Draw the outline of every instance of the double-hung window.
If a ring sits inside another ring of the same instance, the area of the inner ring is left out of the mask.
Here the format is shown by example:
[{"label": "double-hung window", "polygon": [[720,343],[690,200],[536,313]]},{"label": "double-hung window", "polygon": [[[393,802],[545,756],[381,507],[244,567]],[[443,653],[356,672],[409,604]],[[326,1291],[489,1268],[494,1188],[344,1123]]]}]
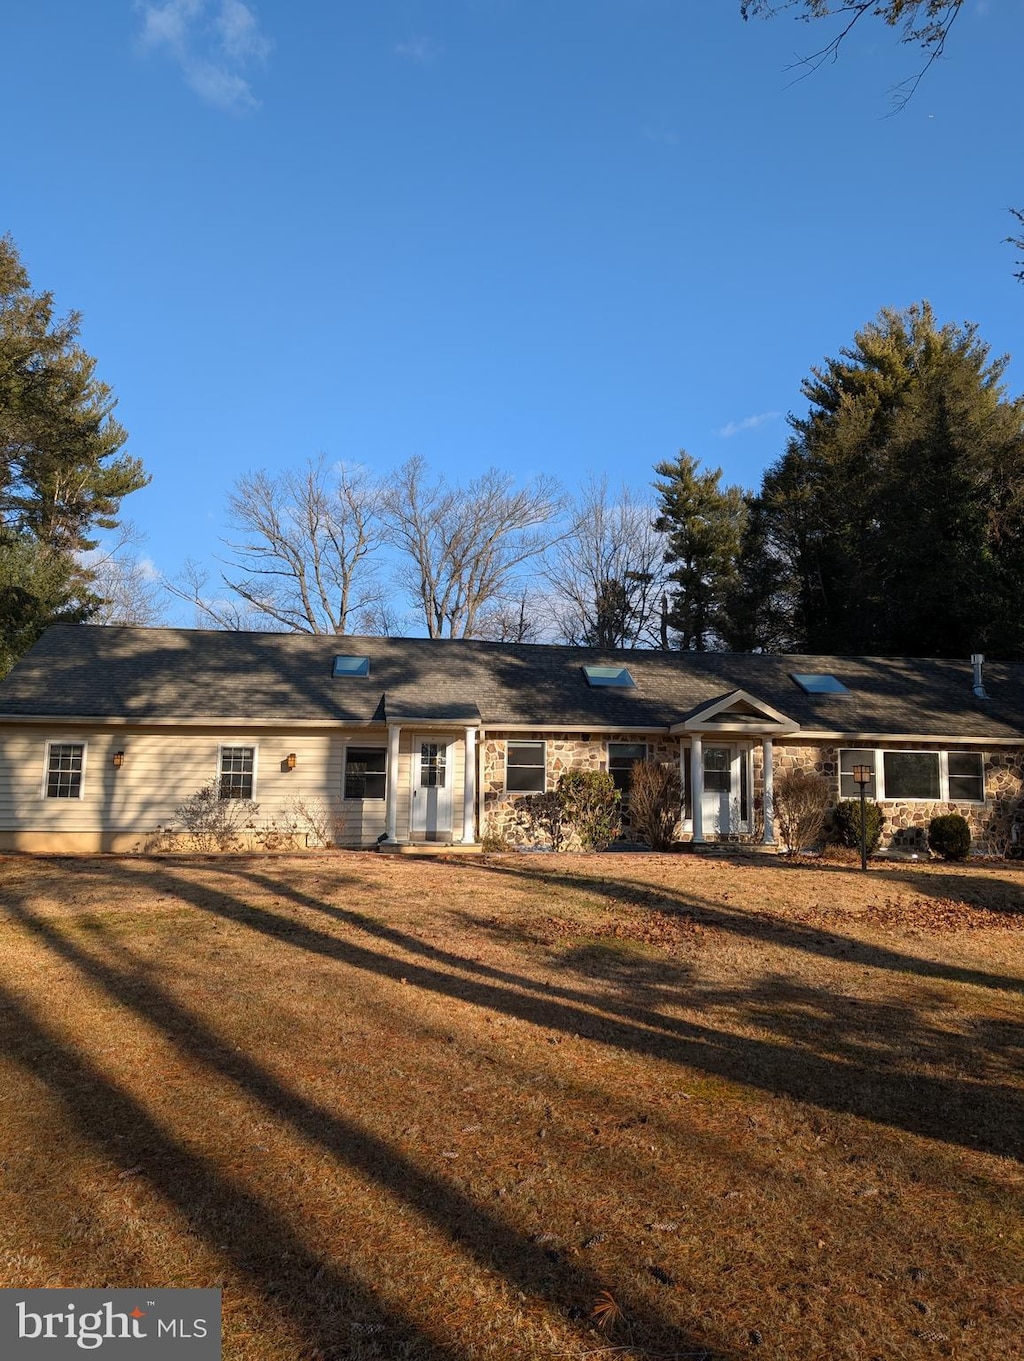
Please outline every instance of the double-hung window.
[{"label": "double-hung window", "polygon": [[543,793],[546,788],[545,745],[544,741],[508,741],[506,752],[506,790],[510,792]]},{"label": "double-hung window", "polygon": [[382,746],[361,746],[349,745],[345,751],[344,796],[345,800],[384,799],[386,794],[386,748]]},{"label": "double-hung window", "polygon": [[985,802],[984,761],[982,753],[968,751],[843,749],[840,753],[840,796],[844,799],[859,799],[860,787],[853,778],[854,766],[868,766],[872,777],[865,786],[865,796],[881,801]]},{"label": "double-hung window", "polygon": [[220,747],[219,776],[219,796],[221,800],[234,799],[253,799],[256,749],[252,746],[224,746]]},{"label": "double-hung window", "polygon": [[628,794],[633,765],[647,759],[647,743],[608,743],[608,770],[612,777],[615,785],[624,795]]},{"label": "double-hung window", "polygon": [[61,799],[82,799],[85,756],[85,743],[49,743],[47,750],[47,760],[45,790],[45,797]]}]

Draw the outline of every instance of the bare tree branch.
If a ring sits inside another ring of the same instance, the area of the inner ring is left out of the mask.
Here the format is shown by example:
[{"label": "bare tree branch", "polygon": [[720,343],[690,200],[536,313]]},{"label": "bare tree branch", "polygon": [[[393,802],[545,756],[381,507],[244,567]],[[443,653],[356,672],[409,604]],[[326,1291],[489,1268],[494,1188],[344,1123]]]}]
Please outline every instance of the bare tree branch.
[{"label": "bare tree branch", "polygon": [[555,519],[562,505],[556,482],[542,477],[516,491],[512,476],[491,469],[464,487],[451,486],[441,477],[431,482],[424,459],[415,456],[398,470],[386,492],[383,507],[391,542],[405,557],[402,579],[409,597],[421,611],[430,638],[476,636],[479,612],[488,604],[507,597],[520,567],[547,548],[551,536],[541,531]]},{"label": "bare tree branch", "polygon": [[[162,584],[167,593],[194,606],[196,627],[212,626],[228,631],[258,631],[267,629],[265,618],[254,611],[251,607],[223,594],[226,588],[222,578],[219,583],[220,593],[210,590],[210,573],[193,559],[187,559],[180,573],[173,578],[164,578]],[[285,631],[281,625],[268,631]]]},{"label": "bare tree branch", "polygon": [[588,483],[574,507],[572,527],[550,553],[544,572],[555,596],[554,611],[561,638],[568,643],[613,648],[633,646],[660,646],[659,610],[669,576],[664,560],[668,540],[653,527],[656,509],[624,486],[613,500],[605,477]]},{"label": "bare tree branch", "polygon": [[240,618],[264,627],[317,634],[332,634],[348,632],[350,621],[379,602],[381,591],[369,559],[384,541],[380,519],[381,491],[377,482],[361,471],[338,467],[328,469],[323,456],[300,469],[287,471],[275,477],[262,470],[240,477],[227,502],[231,522],[243,537],[227,543],[232,555],[222,576],[222,587],[244,604],[229,606],[207,594],[208,577],[193,570],[169,588],[219,627],[234,628]]},{"label": "bare tree branch", "polygon": [[893,90],[894,111],[899,111],[910,101],[931,65],[942,56],[950,30],[960,11],[963,0],[848,0],[845,4],[832,0],[741,0],[740,11],[744,21],[753,17],[770,18],[785,10],[799,7],[803,12],[798,16],[807,22],[829,18],[842,18],[842,25],[829,42],[816,51],[799,59],[795,65],[805,68],[805,74],[810,74],[827,61],[837,59],[842,45],[856,24],[867,14],[882,18],[888,26],[902,29],[900,42],[921,47],[926,58],[923,68]]},{"label": "bare tree branch", "polygon": [[94,623],[151,626],[162,623],[165,612],[164,586],[152,567],[138,556],[144,537],[133,522],[125,521],[117,525],[115,535],[81,556],[81,563],[88,575],[91,592],[102,601],[90,618]]}]

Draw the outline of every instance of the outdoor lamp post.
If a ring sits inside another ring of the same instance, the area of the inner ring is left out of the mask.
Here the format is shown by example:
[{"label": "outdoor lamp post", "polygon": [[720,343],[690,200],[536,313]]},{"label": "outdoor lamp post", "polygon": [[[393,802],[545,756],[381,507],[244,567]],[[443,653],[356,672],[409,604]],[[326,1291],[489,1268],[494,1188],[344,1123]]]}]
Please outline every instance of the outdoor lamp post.
[{"label": "outdoor lamp post", "polygon": [[870,781],[873,773],[872,766],[859,764],[853,766],[852,775],[860,790],[860,833],[861,867],[864,872],[867,868],[866,815],[865,795],[866,787]]}]

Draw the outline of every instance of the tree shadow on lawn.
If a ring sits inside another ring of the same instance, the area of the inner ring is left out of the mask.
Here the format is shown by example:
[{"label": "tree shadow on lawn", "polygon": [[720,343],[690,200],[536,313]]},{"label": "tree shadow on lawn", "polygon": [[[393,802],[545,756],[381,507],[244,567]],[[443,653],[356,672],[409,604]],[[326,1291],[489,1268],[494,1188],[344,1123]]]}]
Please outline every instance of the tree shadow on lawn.
[{"label": "tree shadow on lawn", "polygon": [[[602,878],[597,872],[586,875],[574,873],[564,882],[617,906],[646,908],[680,914],[706,926],[713,926],[741,938],[779,945],[842,963],[855,963],[874,968],[1024,995],[1024,977],[1014,978],[966,967],[944,964],[863,941],[830,927],[817,927],[779,917],[733,910],[683,889],[618,878]],[[479,872],[498,875],[533,884],[552,884],[552,876],[540,870],[501,865],[482,866]],[[851,873],[835,866],[836,872]]]},{"label": "tree shadow on lawn", "polygon": [[925,860],[916,864],[872,857],[866,875],[859,864],[838,863],[827,859],[780,856],[769,862],[776,872],[797,874],[818,872],[870,882],[881,880],[915,892],[919,895],[943,900],[1008,916],[1024,917],[1024,862],[992,861],[987,865],[988,873],[979,873],[980,867],[968,860],[958,868],[947,862]]},{"label": "tree shadow on lawn", "polygon": [[[837,1059],[828,1049],[833,1037],[821,1034],[814,1050],[796,1047],[790,1039],[774,1040],[744,1036],[642,1007],[631,1000],[499,971],[332,904],[240,865],[222,872],[231,881],[241,881],[232,893],[201,891],[184,876],[156,876],[164,890],[208,913],[246,926],[295,949],[342,962],[361,971],[407,983],[431,993],[462,1000],[546,1028],[680,1064],[739,1083],[970,1149],[1019,1159],[1023,1156],[1024,1091],[925,1072],[897,1073],[884,1058],[862,1044],[859,1060]],[[400,958],[244,901],[246,881],[358,932],[407,952]],[[766,939],[784,940],[844,962],[834,938],[775,924]],[[855,953],[852,941],[847,963],[875,963],[887,969],[924,962],[870,947]],[[621,898],[649,887],[576,878],[595,893]],[[1007,982],[971,971],[939,970],[939,976],[1000,987]],[[709,907],[701,915],[742,932],[747,919]],[[901,1035],[910,1036],[921,1024],[915,1009],[908,1004],[899,1017]],[[832,992],[820,989],[821,1014],[827,1014]],[[849,1029],[854,1022],[843,1014],[834,1024]],[[755,925],[755,938],[769,924]]]},{"label": "tree shadow on lawn", "polygon": [[[107,996],[158,1028],[183,1055],[233,1083],[240,1092],[346,1165],[408,1204],[485,1268],[500,1273],[513,1288],[545,1301],[564,1316],[568,1328],[580,1327],[579,1344],[592,1346],[593,1335],[570,1320],[583,1317],[607,1283],[579,1264],[556,1261],[482,1204],[417,1165],[398,1148],[287,1087],[251,1057],[225,1041],[161,988],[152,970],[126,965],[124,946],[101,925],[94,924],[89,939],[107,958],[82,949],[53,922],[14,902],[10,914],[57,957],[104,990]],[[141,1161],[149,1181],[185,1213],[206,1240],[226,1245],[230,1257],[252,1278],[273,1307],[291,1313],[309,1340],[329,1359],[345,1354],[336,1326],[322,1322],[326,1300],[334,1313],[353,1312],[385,1324],[389,1339],[381,1358],[397,1358],[396,1343],[407,1343],[409,1356],[453,1359],[469,1355],[454,1343],[447,1349],[425,1339],[406,1319],[389,1317],[364,1287],[306,1248],[287,1225],[252,1197],[219,1183],[215,1173],[165,1135],[148,1115],[79,1058],[64,1064],[65,1051],[11,999],[5,1002],[25,1037],[17,1046],[21,1062],[63,1098],[77,1127],[113,1159]],[[682,1334],[676,1325],[616,1283],[615,1296],[631,1326],[631,1345],[618,1352],[625,1359],[644,1348],[713,1361],[729,1361],[732,1353]],[[316,953],[351,963],[350,952],[335,940],[266,913],[256,913],[237,898],[222,894],[215,915],[250,926],[275,926],[269,934],[299,948],[317,947]],[[291,1265],[260,1268],[254,1243],[271,1243]],[[376,972],[395,978],[409,971],[407,965],[375,955]],[[189,902],[189,884],[165,874],[160,887]],[[128,1128],[137,1135],[128,1147],[114,1139]],[[220,1220],[237,1225],[233,1241]],[[210,1207],[197,1215],[195,1203]]]},{"label": "tree shadow on lawn", "polygon": [[[5,1052],[60,1101],[69,1125],[126,1176],[140,1172],[150,1187],[172,1207],[192,1233],[230,1263],[260,1293],[268,1309],[301,1334],[307,1344],[298,1355],[325,1359],[340,1357],[357,1329],[381,1332],[387,1348],[381,1358],[398,1356],[453,1361],[463,1353],[438,1347],[397,1311],[385,1309],[366,1287],[325,1257],[310,1251],[288,1223],[258,1198],[226,1180],[206,1161],[170,1135],[129,1092],[111,1082],[80,1053],[70,1048],[0,985],[0,1030],[6,1027]],[[151,1282],[111,1280],[91,1284],[114,1285],[162,1284]],[[117,990],[121,1001],[133,1006],[129,990]],[[73,955],[58,951],[68,962],[77,963]]]}]

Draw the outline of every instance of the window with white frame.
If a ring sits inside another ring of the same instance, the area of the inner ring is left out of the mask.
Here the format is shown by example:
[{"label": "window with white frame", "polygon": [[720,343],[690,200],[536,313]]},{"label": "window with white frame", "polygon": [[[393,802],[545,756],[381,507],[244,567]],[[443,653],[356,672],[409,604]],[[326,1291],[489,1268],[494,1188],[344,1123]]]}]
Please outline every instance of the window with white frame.
[{"label": "window with white frame", "polygon": [[254,783],[256,748],[252,746],[221,746],[219,766],[219,798],[223,800],[232,799],[253,799]]},{"label": "window with white frame", "polygon": [[840,753],[840,794],[842,798],[859,798],[860,788],[853,778],[853,768],[858,765],[870,766],[872,775],[865,789],[866,796],[880,801],[985,802],[984,754],[972,751],[843,749]]},{"label": "window with white frame", "polygon": [[386,748],[382,746],[359,746],[351,745],[346,748],[343,789],[345,800],[383,800],[386,795]]},{"label": "window with white frame", "polygon": [[47,758],[45,792],[46,798],[77,799],[82,798],[85,755],[85,743],[49,743],[47,750]]},{"label": "window with white frame", "polygon": [[647,759],[647,743],[608,743],[608,771],[612,776],[614,784],[624,795],[628,794],[632,769],[635,764]]},{"label": "window with white frame", "polygon": [[505,789],[510,792],[544,793],[546,788],[546,762],[544,741],[508,741],[506,749],[506,768]]}]

